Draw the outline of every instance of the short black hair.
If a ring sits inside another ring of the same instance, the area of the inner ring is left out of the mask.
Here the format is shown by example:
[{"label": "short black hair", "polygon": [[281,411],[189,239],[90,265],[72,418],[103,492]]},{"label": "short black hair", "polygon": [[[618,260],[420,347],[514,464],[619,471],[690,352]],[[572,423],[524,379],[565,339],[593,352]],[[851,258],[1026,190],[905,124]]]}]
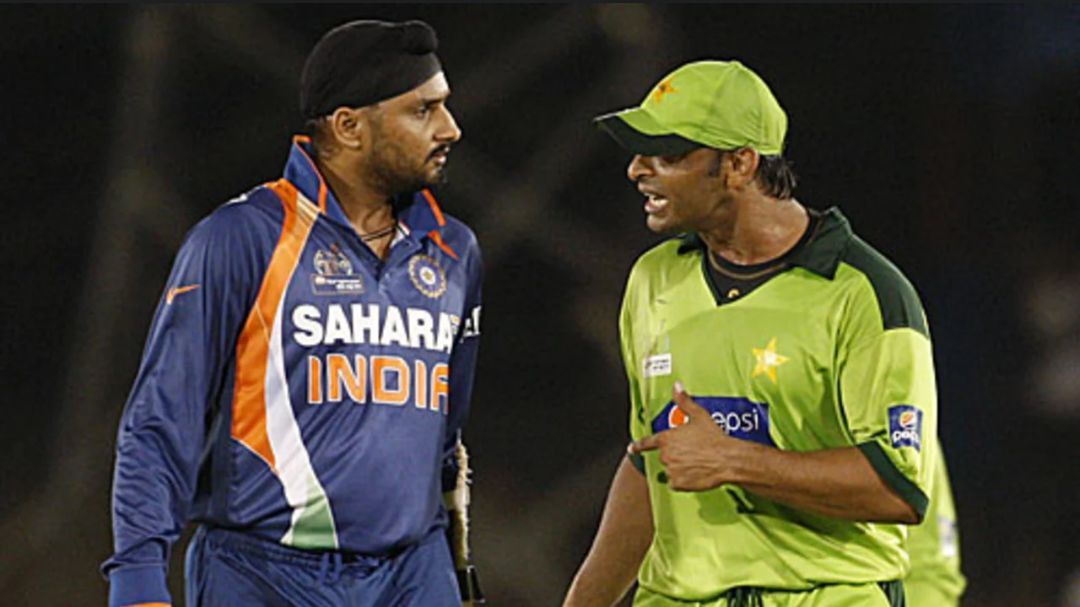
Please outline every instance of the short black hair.
[{"label": "short black hair", "polygon": [[[792,197],[797,183],[797,177],[792,168],[792,163],[779,154],[773,155],[759,154],[759,163],[755,173],[754,178],[759,184],[767,195],[780,199],[786,199]],[[733,153],[745,148],[726,149],[716,150],[721,153],[716,157],[715,165],[710,172],[710,176],[718,176],[720,171],[720,161],[724,154]]]},{"label": "short black hair", "polygon": [[762,187],[766,194],[779,199],[786,199],[792,197],[797,184],[797,176],[792,168],[792,164],[780,154],[773,155],[760,155],[755,178]]},{"label": "short black hair", "polygon": [[311,146],[316,155],[319,155],[323,150],[324,145],[329,136],[327,129],[326,121],[324,117],[306,119],[304,125],[304,133],[309,136]]}]

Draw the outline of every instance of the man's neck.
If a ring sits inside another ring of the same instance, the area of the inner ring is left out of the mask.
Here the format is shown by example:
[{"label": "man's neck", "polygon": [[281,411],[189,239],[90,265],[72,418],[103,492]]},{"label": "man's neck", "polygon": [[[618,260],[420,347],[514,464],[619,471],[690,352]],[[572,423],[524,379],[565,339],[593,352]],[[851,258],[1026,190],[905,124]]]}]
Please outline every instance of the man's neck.
[{"label": "man's neck", "polygon": [[365,182],[355,171],[346,169],[338,156],[333,158],[317,158],[316,164],[352,226],[362,236],[384,229],[393,222],[391,196]]},{"label": "man's neck", "polygon": [[809,215],[805,208],[793,198],[777,199],[764,196],[754,196],[749,198],[734,201],[723,208],[714,225],[707,229],[699,231],[701,238],[712,252],[722,258],[735,264],[748,265],[763,263],[779,257],[792,248],[804,234],[809,224]]}]

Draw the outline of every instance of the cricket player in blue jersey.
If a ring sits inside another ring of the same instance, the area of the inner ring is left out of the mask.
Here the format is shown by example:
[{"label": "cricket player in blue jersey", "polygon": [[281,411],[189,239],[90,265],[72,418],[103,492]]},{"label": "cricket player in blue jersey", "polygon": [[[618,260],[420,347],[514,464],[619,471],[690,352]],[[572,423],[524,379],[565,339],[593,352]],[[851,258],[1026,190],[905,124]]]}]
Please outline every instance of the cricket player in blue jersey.
[{"label": "cricket player in blue jersey", "polygon": [[450,607],[477,599],[463,537],[457,536],[452,554],[445,529],[462,529],[467,492],[461,430],[468,414],[477,350],[481,302],[481,260],[475,235],[466,225],[442,212],[428,187],[443,181],[448,154],[462,134],[446,104],[451,90],[436,56],[436,33],[424,22],[355,21],[330,30],[312,49],[301,77],[301,108],[311,135],[295,137],[282,179],[259,186],[218,208],[189,232],[178,254],[151,326],[142,361],[119,426],[112,506],[115,553],[101,566],[110,583],[109,607],[171,605],[165,571],[171,548],[189,521],[198,524],[185,561],[188,606],[345,606]]}]

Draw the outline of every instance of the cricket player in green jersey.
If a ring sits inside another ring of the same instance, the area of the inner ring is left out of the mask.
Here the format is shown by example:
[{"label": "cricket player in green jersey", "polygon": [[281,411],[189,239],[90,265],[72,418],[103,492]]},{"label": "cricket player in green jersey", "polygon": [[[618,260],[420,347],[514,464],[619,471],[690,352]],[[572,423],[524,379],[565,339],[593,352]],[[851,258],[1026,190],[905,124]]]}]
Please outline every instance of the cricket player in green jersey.
[{"label": "cricket player in green jersey", "polygon": [[934,473],[930,493],[930,505],[922,523],[910,528],[907,547],[911,562],[911,569],[904,581],[907,607],[957,607],[967,582],[960,569],[959,540],[955,508],[944,457],[940,446],[935,451]]},{"label": "cricket player in green jersey", "polygon": [[565,607],[614,605],[637,578],[634,606],[896,607],[904,604],[902,580],[908,572],[907,526],[919,523],[927,513],[937,431],[937,406],[931,343],[925,315],[915,289],[893,264],[855,235],[840,210],[811,211],[793,197],[795,178],[782,154],[788,118],[762,79],[738,61],[700,61],[681,66],[656,84],[639,107],[598,117],[598,124],[634,155],[626,173],[643,195],[647,226],[655,232],[679,234],[641,255],[630,272],[622,304],[620,334],[631,402],[629,454],[616,472],[596,538],[567,595]]}]

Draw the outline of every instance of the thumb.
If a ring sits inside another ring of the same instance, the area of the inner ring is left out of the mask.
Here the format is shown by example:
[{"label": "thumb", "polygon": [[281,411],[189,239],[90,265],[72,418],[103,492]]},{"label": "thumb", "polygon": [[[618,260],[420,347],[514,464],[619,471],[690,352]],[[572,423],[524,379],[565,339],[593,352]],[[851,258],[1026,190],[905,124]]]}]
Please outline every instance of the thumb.
[{"label": "thumb", "polygon": [[709,413],[695,401],[691,397],[685,390],[681,382],[676,381],[673,390],[673,398],[675,403],[691,420],[710,417]]}]

